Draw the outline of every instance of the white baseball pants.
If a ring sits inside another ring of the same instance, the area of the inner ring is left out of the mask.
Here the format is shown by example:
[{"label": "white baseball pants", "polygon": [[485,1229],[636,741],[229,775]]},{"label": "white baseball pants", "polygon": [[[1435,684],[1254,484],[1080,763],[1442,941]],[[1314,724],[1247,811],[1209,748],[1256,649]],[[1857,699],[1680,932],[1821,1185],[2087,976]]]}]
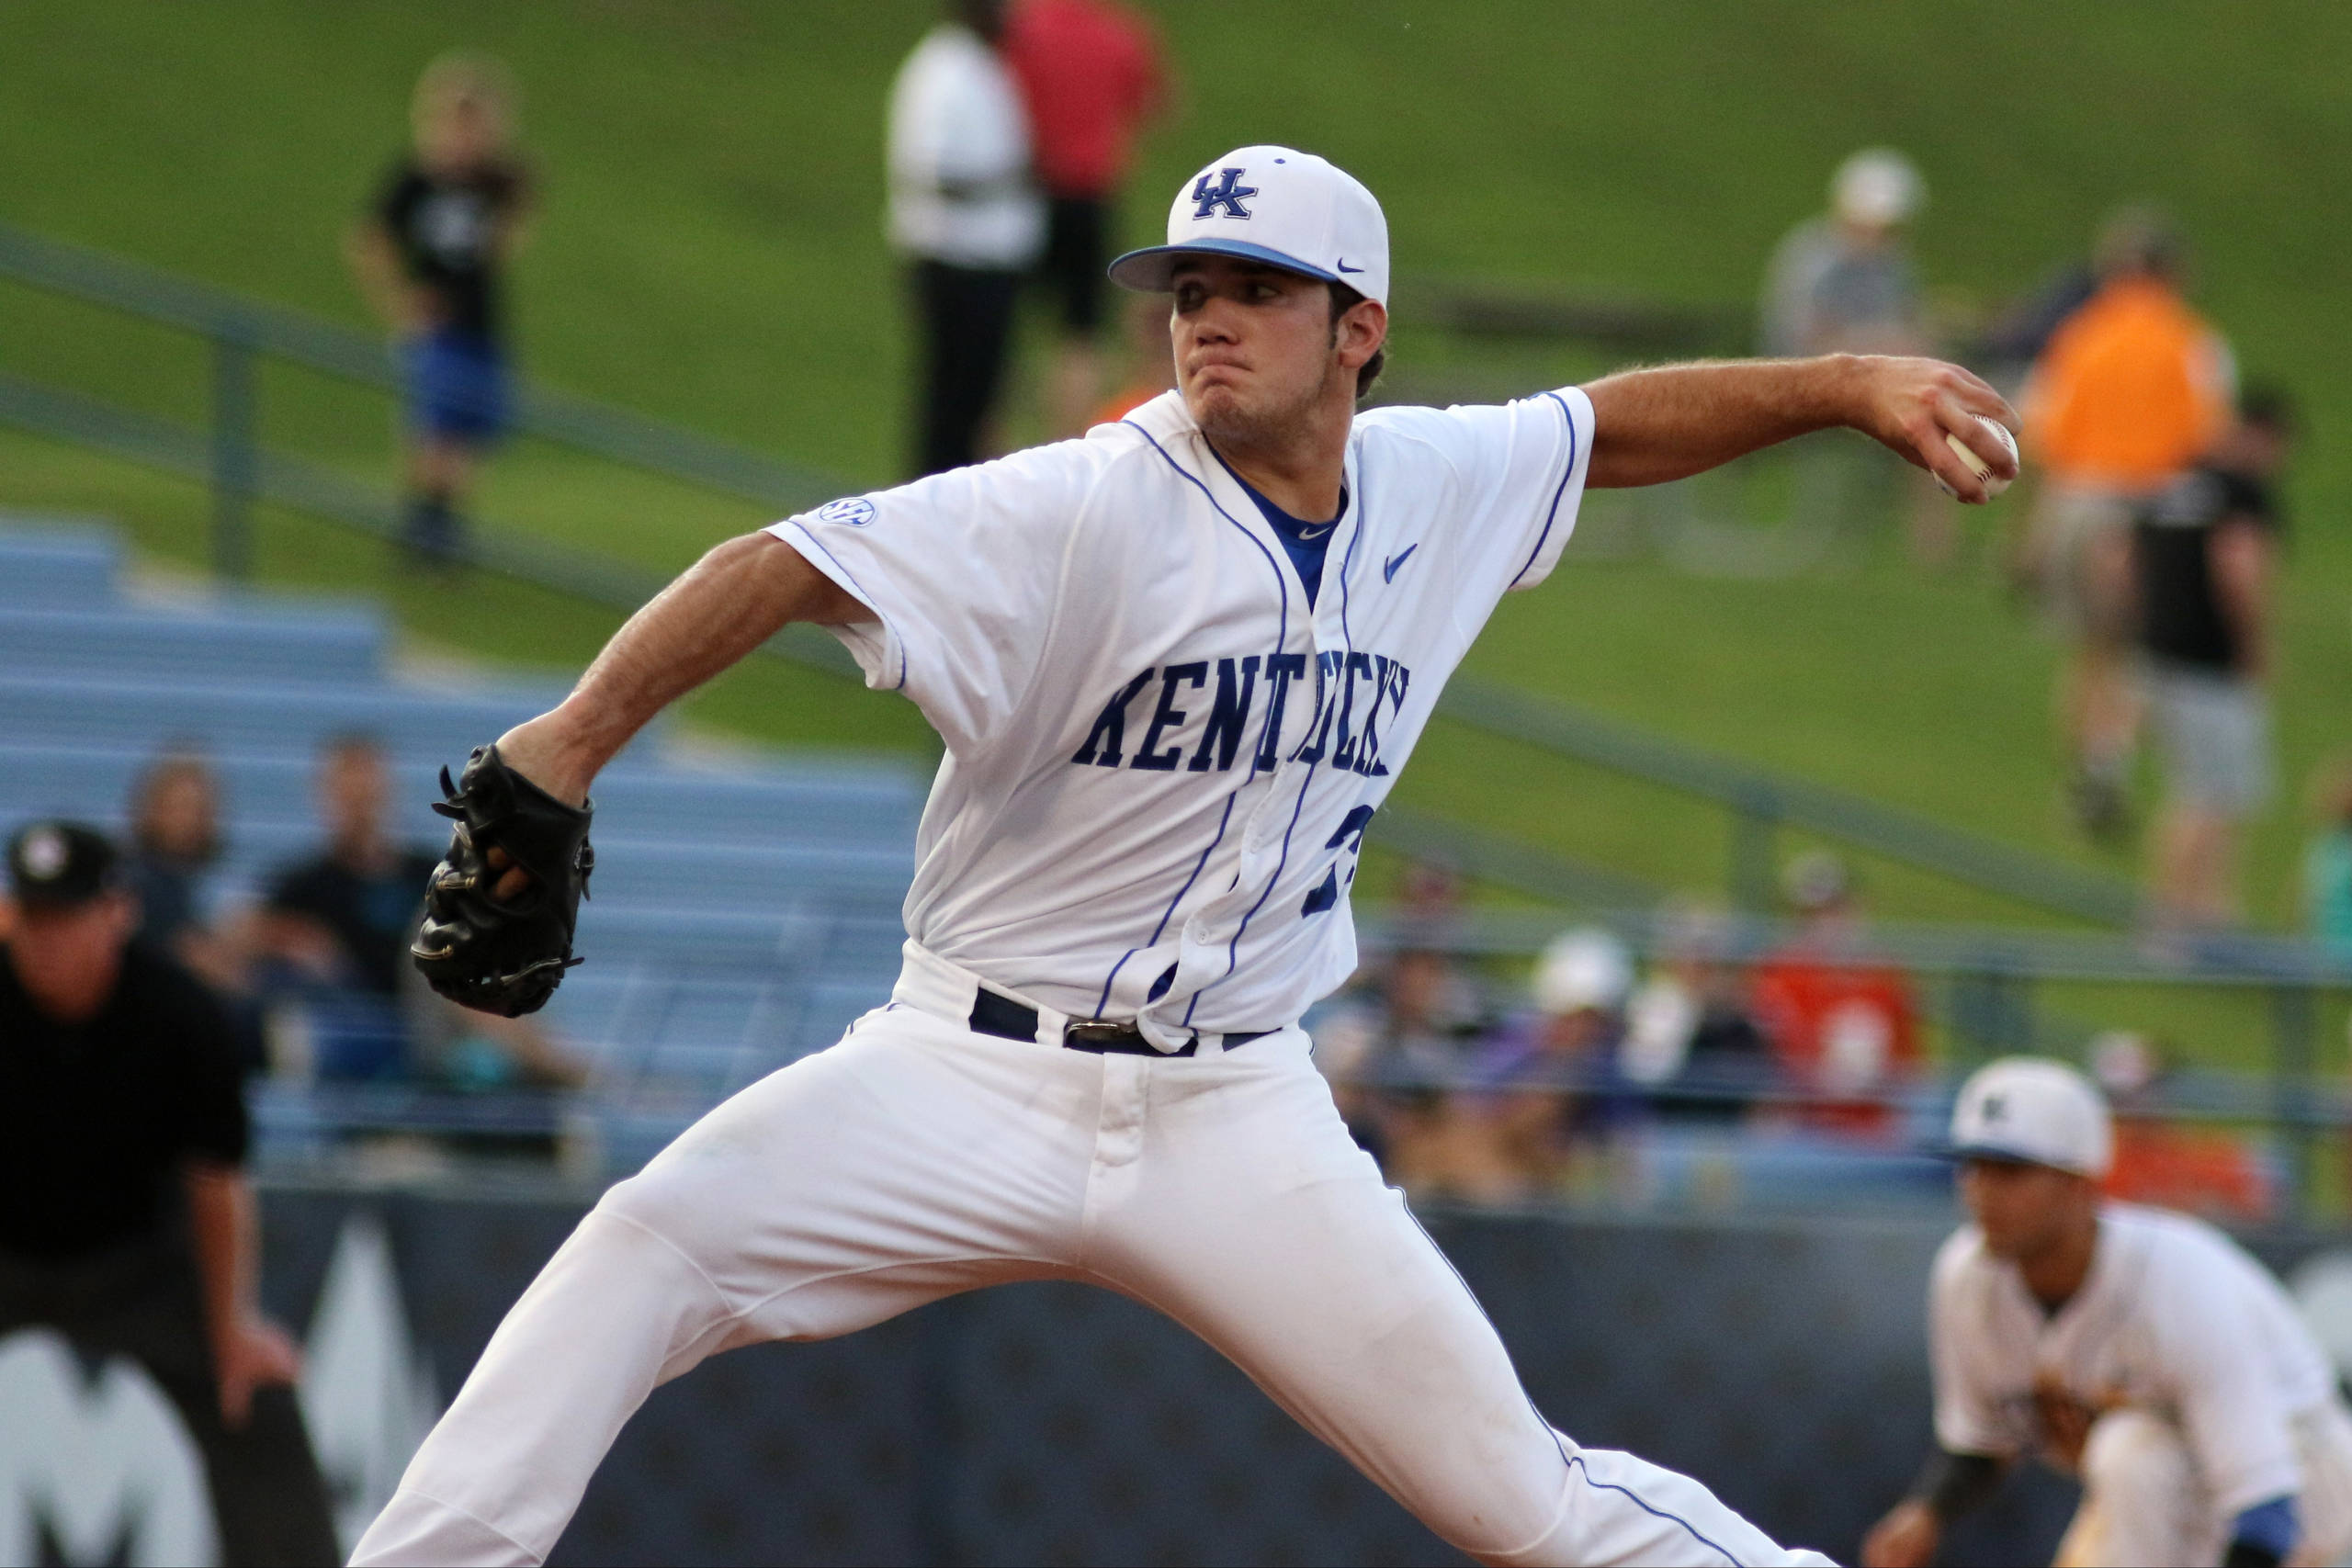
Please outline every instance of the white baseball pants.
[{"label": "white baseball pants", "polygon": [[[2086,1441],[2080,1469],[2084,1498],[2054,1557],[2061,1568],[2132,1568],[2141,1564],[2219,1562],[2228,1543],[2233,1519],[2220,1510],[2182,1429],[2166,1416],[2129,1406],[2098,1417]],[[2299,1568],[2341,1563],[2352,1553],[2352,1414],[2333,1401],[2296,1419],[2295,1433],[2303,1482],[2296,1498],[2302,1540],[2289,1560]]]},{"label": "white baseball pants", "polygon": [[1697,1483],[1621,1452],[1582,1450],[1550,1428],[1524,1396],[1500,1341],[1464,1284],[1346,1132],[1296,1027],[1198,1058],[1105,1055],[991,1036],[897,1002],[859,1021],[843,1043],[771,1076],[713,1111],[635,1177],[608,1190],[514,1308],[352,1560],[360,1564],[537,1564],[550,1551],[619,1428],[653,1388],[720,1350],[772,1339],[817,1339],[850,1333],[947,1294],[1005,1281],[1051,1278],[1094,1282],[1151,1305],[1198,1334],[1244,1370],[1272,1398],[1453,1544],[1487,1562],[1708,1564],[1827,1561],[1787,1554]]}]

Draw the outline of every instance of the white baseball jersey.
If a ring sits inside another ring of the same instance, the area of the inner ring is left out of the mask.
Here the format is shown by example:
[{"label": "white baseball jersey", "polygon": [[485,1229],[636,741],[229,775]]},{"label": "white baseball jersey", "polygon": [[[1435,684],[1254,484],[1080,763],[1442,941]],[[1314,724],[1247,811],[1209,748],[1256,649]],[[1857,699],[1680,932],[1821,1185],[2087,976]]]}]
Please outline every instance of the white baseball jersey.
[{"label": "white baseball jersey", "polygon": [[2013,1456],[2036,1446],[2033,1387],[2046,1374],[2093,1408],[2124,1406],[2157,1414],[2180,1429],[2216,1507],[2225,1517],[2301,1488],[2295,1424],[2333,1404],[2335,1374],[2278,1282],[2262,1266],[2216,1228],[2184,1214],[2114,1203],[2104,1209],[2092,1269],[2081,1290],[2055,1314],[2044,1314],[2014,1266],[1989,1256],[1975,1225],[1963,1226],[1941,1247],[1932,1274],[1930,1318],[1938,1440],[1949,1451]]},{"label": "white baseball jersey", "polygon": [[876,687],[900,690],[920,705],[948,750],[922,824],[906,917],[911,942],[1023,999],[1078,1018],[1133,1019],[1161,1049],[1177,1049],[1194,1032],[1264,1030],[1291,1022],[1356,966],[1349,895],[1364,832],[1428,720],[1440,690],[1505,592],[1542,581],[1570,536],[1590,455],[1593,411],[1582,391],[1570,388],[1498,407],[1376,409],[1355,419],[1345,458],[1346,496],[1312,608],[1280,540],[1172,392],[1087,436],[820,508],[771,529],[873,611],[880,624],[834,628]]}]

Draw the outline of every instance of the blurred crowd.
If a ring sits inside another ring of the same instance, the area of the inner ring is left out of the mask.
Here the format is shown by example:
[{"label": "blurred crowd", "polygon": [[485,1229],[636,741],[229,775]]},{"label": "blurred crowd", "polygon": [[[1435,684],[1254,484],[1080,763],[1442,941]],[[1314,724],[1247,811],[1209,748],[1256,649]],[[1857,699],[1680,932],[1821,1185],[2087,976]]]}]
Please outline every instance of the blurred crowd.
[{"label": "blurred crowd", "polygon": [[1110,324],[1105,269],[1113,254],[1117,201],[1137,131],[1170,106],[1173,89],[1159,44],[1141,17],[1109,0],[948,0],[944,17],[919,43],[895,79],[888,109],[889,240],[909,265],[920,357],[912,472],[920,476],[964,466],[1002,448],[995,424],[1022,293],[1034,287],[1053,313],[1055,338],[1043,401],[1049,435],[1072,435],[1101,418],[1114,418],[1173,384],[1163,327],[1153,332],[1136,358],[1137,380],[1113,392],[1109,370],[1123,343],[1103,341]]},{"label": "blurred crowd", "polygon": [[[1566,930],[1547,942],[1527,971],[1500,972],[1469,950],[1457,876],[1442,865],[1419,861],[1408,868],[1385,950],[1309,1021],[1319,1064],[1357,1140],[1416,1198],[1513,1204],[1555,1200],[1611,1201],[1640,1190],[1644,1154],[1683,1134],[1806,1147],[1824,1155],[1913,1155],[1928,1141],[1930,1014],[1919,982],[1877,951],[1853,875],[1837,855],[1815,850],[1783,868],[1781,918],[1759,943],[1757,925],[1702,905],[1672,907],[1637,933],[1647,960],[1619,931],[1597,925]],[[2161,1044],[2141,1034],[2112,1031],[2087,1043],[2093,1070],[2119,1110],[2119,1154],[2109,1185],[2115,1195],[2242,1221],[2267,1217],[2278,1194],[2260,1146],[2181,1124],[2163,1106],[2171,1069]]]},{"label": "blurred crowd", "polygon": [[[1771,259],[1759,308],[1763,353],[1943,353],[1975,366],[2009,394],[2022,414],[2026,482],[2008,508],[2007,576],[2065,649],[2055,696],[2069,810],[2083,833],[2116,846],[2136,838],[2133,783],[2143,744],[2154,754],[2161,799],[2145,836],[2151,919],[2168,928],[2226,928],[2245,916],[2239,851],[2245,829],[2276,796],[2269,694],[2277,677],[2276,605],[2285,519],[2276,493],[2300,431],[2295,404],[2281,388],[2241,378],[2227,340],[2188,300],[2191,254],[2181,229],[2153,205],[2127,204],[2100,222],[2086,257],[2063,263],[2042,285],[1987,319],[1930,307],[1911,255],[1907,231],[1928,200],[1927,182],[1901,152],[1875,147],[1849,157],[1831,180],[1829,211],[1793,229]],[[1865,532],[1901,513],[1917,559],[1937,568],[1951,563],[1960,544],[1957,511],[1926,478],[1866,443],[1825,436],[1796,446],[1798,513],[1841,536]],[[2341,947],[2352,902],[2352,867],[2344,849],[2352,793],[2333,773],[2315,791],[2324,824],[2310,860],[2309,902],[2315,930]]]},{"label": "blurred crowd", "polygon": [[[319,750],[313,784],[319,835],[314,847],[271,868],[256,885],[225,872],[220,782],[202,750],[176,744],[160,752],[138,777],[129,804],[127,841],[119,844],[79,824],[59,825],[87,837],[104,857],[103,889],[127,911],[118,937],[173,959],[202,982],[225,1012],[243,1070],[296,1081],[403,1083],[458,1090],[574,1086],[582,1068],[533,1021],[503,1019],[459,1010],[425,989],[406,956],[425,885],[437,857],[393,832],[391,783],[380,744],[356,731],[330,739]],[[0,916],[0,942],[11,933]]]},{"label": "blurred crowd", "polygon": [[1351,1127],[1398,1183],[1417,1194],[1492,1203],[1601,1194],[1615,1182],[1611,1161],[1645,1129],[1664,1124],[1801,1131],[1894,1150],[1908,1146],[1902,1097],[1922,1067],[1919,1009],[1908,978],[1871,953],[1855,889],[1842,862],[1818,852],[1792,862],[1784,879],[1791,919],[1786,940],[1761,956],[1744,956],[1740,930],[1728,915],[1693,906],[1663,917],[1646,973],[1623,937],[1599,926],[1566,931],[1542,950],[1521,992],[1496,987],[1458,952],[1458,882],[1445,868],[1420,863],[1408,874],[1396,946],[1310,1021],[1318,1054]]}]

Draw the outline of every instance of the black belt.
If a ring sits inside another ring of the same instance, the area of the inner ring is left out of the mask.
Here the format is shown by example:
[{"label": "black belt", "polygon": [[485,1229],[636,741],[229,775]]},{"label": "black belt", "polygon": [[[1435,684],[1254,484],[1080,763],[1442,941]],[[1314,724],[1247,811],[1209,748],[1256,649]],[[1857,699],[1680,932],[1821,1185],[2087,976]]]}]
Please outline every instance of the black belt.
[{"label": "black belt", "polygon": [[[1174,1051],[1162,1051],[1147,1040],[1134,1024],[1095,1021],[1073,1021],[1064,1026],[1061,1043],[1067,1048],[1096,1054],[1123,1054],[1155,1057],[1196,1055],[1199,1044],[1199,1034]],[[974,1032],[1004,1038],[1036,1043],[1041,1020],[1038,1010],[981,987],[978,989],[967,1024]],[[1262,1030],[1225,1033],[1222,1041],[1227,1052],[1278,1031]]]}]

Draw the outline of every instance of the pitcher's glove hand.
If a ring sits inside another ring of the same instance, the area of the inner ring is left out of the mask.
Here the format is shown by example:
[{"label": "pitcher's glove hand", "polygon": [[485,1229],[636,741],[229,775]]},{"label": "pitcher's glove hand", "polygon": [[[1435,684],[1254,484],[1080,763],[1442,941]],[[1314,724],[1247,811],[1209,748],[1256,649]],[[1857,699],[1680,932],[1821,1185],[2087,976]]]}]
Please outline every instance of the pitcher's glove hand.
[{"label": "pitcher's glove hand", "polygon": [[[588,837],[593,802],[574,809],[508,767],[492,744],[476,749],[455,787],[445,767],[440,779],[447,798],[432,808],[456,822],[449,850],[427,884],[424,918],[411,947],[413,962],[435,992],[468,1008],[512,1018],[536,1011],[547,1002],[568,968],[582,961],[571,953],[577,911],[594,862]],[[527,874],[527,886],[513,891],[514,867]],[[503,880],[511,896],[494,897]]]}]

